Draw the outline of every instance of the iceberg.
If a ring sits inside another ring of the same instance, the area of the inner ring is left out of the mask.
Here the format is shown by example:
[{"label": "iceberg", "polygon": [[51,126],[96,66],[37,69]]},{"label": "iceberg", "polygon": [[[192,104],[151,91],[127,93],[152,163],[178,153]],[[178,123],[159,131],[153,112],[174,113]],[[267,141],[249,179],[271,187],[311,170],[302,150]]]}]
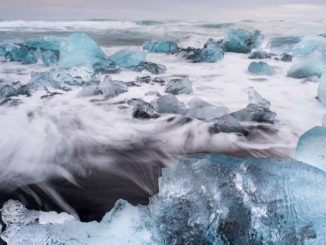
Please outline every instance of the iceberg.
[{"label": "iceberg", "polygon": [[153,108],[152,104],[148,103],[141,99],[138,99],[134,98],[130,100],[129,99],[127,103],[131,106],[133,107],[133,117],[139,119],[145,119],[158,118],[159,116],[156,112],[155,114],[154,106]]},{"label": "iceberg", "polygon": [[300,137],[296,149],[296,159],[316,167],[325,171],[326,171],[326,128],[324,127],[317,126],[306,132]]},{"label": "iceberg", "polygon": [[241,110],[232,113],[229,115],[233,117],[237,120],[240,121],[268,123],[273,124],[275,120],[276,114],[277,113],[270,111],[271,103],[267,100],[265,99],[252,88],[248,88],[248,97],[249,103],[247,107]]},{"label": "iceberg", "polygon": [[180,49],[178,50],[178,54],[184,58],[194,63],[199,63],[203,62],[212,63],[219,61],[223,59],[224,55],[223,51],[219,48],[217,48],[209,46],[205,48],[199,49],[189,47],[185,49]]},{"label": "iceberg", "polygon": [[82,89],[78,95],[80,97],[87,97],[100,95],[104,97],[104,99],[107,99],[115,97],[123,93],[128,92],[128,88],[126,84],[124,82],[113,80],[108,76],[107,76],[98,84],[94,84],[86,87]]},{"label": "iceberg", "polygon": [[269,59],[273,57],[274,55],[275,57],[275,54],[264,51],[260,50],[262,51],[256,51],[252,52],[248,58],[251,59]]},{"label": "iceberg", "polygon": [[248,68],[248,72],[252,73],[250,74],[261,75],[271,75],[275,74],[275,72],[274,68],[267,64],[268,63],[262,62],[251,62]]},{"label": "iceberg", "polygon": [[291,66],[287,73],[287,76],[290,77],[298,79],[305,78],[313,77],[314,76],[321,77],[321,76],[326,70],[326,55],[318,52],[314,53],[295,64]]},{"label": "iceberg", "polygon": [[135,71],[138,72],[142,72],[146,71],[151,73],[154,74],[161,74],[166,72],[166,67],[163,65],[150,62],[140,62],[138,65],[130,67],[130,69]]},{"label": "iceberg", "polygon": [[109,243],[113,244],[158,245],[169,244],[173,245],[182,244],[325,244],[326,240],[326,193],[325,188],[320,188],[326,185],[326,177],[324,172],[301,162],[290,160],[247,158],[238,158],[215,154],[203,154],[182,157],[174,167],[163,169],[162,176],[159,180],[159,193],[152,197],[148,206],[133,206],[122,200],[118,201],[112,210],[105,215],[99,223],[95,221],[86,223],[81,222],[66,214],[48,213],[26,209],[18,201],[8,201],[2,208],[2,219],[5,225],[1,237],[10,245],[35,244],[85,244],[96,245]]},{"label": "iceberg", "polygon": [[60,57],[59,64],[60,68],[65,69],[76,67],[86,67],[93,68],[95,72],[99,72],[108,73],[117,71],[117,68],[114,62],[108,58],[106,54],[102,51],[95,41],[87,35],[83,33],[76,33],[71,35],[65,40],[61,42],[60,51]]},{"label": "iceberg", "polygon": [[146,60],[146,53],[142,51],[134,51],[123,50],[119,51],[108,57],[115,63],[115,64],[121,67],[126,68],[139,65],[141,62],[145,62]]},{"label": "iceberg", "polygon": [[164,95],[162,96],[161,96],[157,99],[151,102],[151,103],[156,111],[159,113],[163,113],[180,114],[184,114],[186,110],[186,107],[184,103],[179,101],[174,95]]},{"label": "iceberg", "polygon": [[324,52],[326,51],[326,39],[325,37],[317,36],[306,36],[308,37],[304,37],[299,43],[295,44],[292,50],[293,55],[298,56],[306,56],[312,54],[312,53],[317,51]]},{"label": "iceberg", "polygon": [[158,41],[152,40],[154,41],[149,41],[145,43],[144,42],[143,49],[154,53],[166,53],[168,54],[176,52],[179,49],[177,44],[175,42],[171,41]]},{"label": "iceberg", "polygon": [[165,92],[174,95],[185,94],[189,94],[193,93],[192,85],[192,81],[190,81],[188,77],[183,77],[181,78],[176,78],[169,81],[166,87]]},{"label": "iceberg", "polygon": [[249,31],[244,29],[236,29],[229,31],[225,36],[225,37],[221,47],[225,52],[247,53],[251,52],[251,50],[255,48],[259,48],[262,42],[263,38],[261,32],[257,30],[253,31]]},{"label": "iceberg", "polygon": [[302,38],[297,36],[286,36],[282,37],[275,37],[270,40],[269,44],[270,48],[274,51],[289,52],[291,52],[294,46],[302,40]]},{"label": "iceberg", "polygon": [[321,103],[325,106],[326,106],[326,74],[325,72],[319,80],[318,93],[318,98]]}]

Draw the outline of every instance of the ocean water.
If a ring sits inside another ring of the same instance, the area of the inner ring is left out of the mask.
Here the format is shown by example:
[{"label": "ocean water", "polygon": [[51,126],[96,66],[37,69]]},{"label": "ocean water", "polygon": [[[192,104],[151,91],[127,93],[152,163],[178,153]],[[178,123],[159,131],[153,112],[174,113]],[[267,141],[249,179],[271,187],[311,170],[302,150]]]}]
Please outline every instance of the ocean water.
[{"label": "ocean water", "polygon": [[[183,155],[202,153],[219,153],[244,157],[275,158],[293,159],[296,145],[301,134],[315,126],[320,125],[326,109],[317,99],[318,78],[296,79],[285,76],[291,65],[301,59],[296,57],[289,63],[273,59],[265,60],[277,72],[271,76],[248,74],[248,66],[253,60],[248,59],[249,54],[225,53],[224,59],[215,63],[192,63],[176,55],[147,53],[147,61],[166,65],[166,74],[152,76],[188,76],[193,86],[193,94],[177,95],[178,99],[186,104],[195,96],[217,106],[225,106],[232,112],[242,109],[248,105],[247,89],[252,87],[271,103],[271,110],[277,114],[275,124],[248,123],[244,125],[255,129],[252,137],[231,133],[209,134],[212,123],[196,120],[185,120],[184,116],[167,114],[155,120],[139,120],[132,117],[132,109],[123,102],[133,98],[141,98],[148,103],[156,99],[156,95],[146,95],[150,90],[165,94],[165,87],[158,84],[143,84],[139,87],[129,87],[129,91],[105,101],[77,97],[82,87],[75,86],[71,91],[46,99],[40,98],[47,93],[39,90],[30,97],[20,96],[22,103],[16,107],[0,106],[0,204],[12,198],[17,199],[28,208],[46,211],[64,211],[83,221],[100,220],[115,204],[117,200],[124,199],[133,204],[149,204],[151,196],[159,192],[158,180],[163,167],[173,167]],[[108,56],[120,50],[140,51],[144,42],[151,40],[169,40],[177,42],[180,47],[202,47],[209,38],[222,39],[228,30],[238,28],[262,31],[264,38],[261,48],[266,51],[271,51],[270,40],[275,37],[290,36],[300,37],[325,34],[325,22],[271,20],[259,21],[244,20],[236,22],[168,21],[137,21],[90,20],[86,21],[0,21],[0,42],[11,42],[38,37],[52,37],[65,38],[74,33],[83,32],[93,38]],[[24,85],[30,81],[32,72],[40,72],[52,69],[41,64],[25,65],[6,61],[0,57],[0,80],[20,81]],[[127,82],[134,81],[140,76],[149,75],[128,70],[123,70],[110,75],[112,79]],[[325,209],[320,208],[316,213],[325,218]],[[318,174],[319,178],[324,178],[324,174]]]}]

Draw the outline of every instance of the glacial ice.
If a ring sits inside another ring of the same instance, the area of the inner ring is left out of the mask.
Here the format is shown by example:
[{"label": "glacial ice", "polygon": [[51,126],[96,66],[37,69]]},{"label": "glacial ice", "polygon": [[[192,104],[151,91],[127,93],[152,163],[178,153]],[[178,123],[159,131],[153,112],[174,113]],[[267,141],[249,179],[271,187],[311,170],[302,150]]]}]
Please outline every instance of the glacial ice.
[{"label": "glacial ice", "polygon": [[134,98],[127,101],[128,104],[133,107],[133,117],[136,118],[141,119],[145,119],[158,118],[159,116],[155,111],[153,105],[144,101],[145,100],[139,99]]},{"label": "glacial ice", "polygon": [[108,58],[106,54],[103,52],[95,41],[87,35],[83,33],[76,33],[69,36],[66,40],[62,41],[60,48],[60,60],[59,62],[60,68],[67,69],[74,67],[80,67],[84,66],[86,67],[93,68],[95,72],[101,72],[105,73],[116,72],[117,68],[114,62]]},{"label": "glacial ice", "polygon": [[151,73],[154,74],[161,74],[166,72],[166,67],[163,65],[150,62],[140,62],[138,65],[130,67],[130,69],[138,72],[142,72],[146,71]]},{"label": "glacial ice", "polygon": [[9,82],[1,81],[0,84],[0,100],[13,96],[15,96],[19,95],[19,90],[20,86],[21,86],[19,82]]},{"label": "glacial ice", "polygon": [[275,54],[260,50],[258,51],[256,51],[252,52],[248,58],[251,59],[269,59],[273,57],[274,55],[275,57]]},{"label": "glacial ice", "polygon": [[306,132],[301,136],[298,142],[296,149],[296,159],[326,171],[326,128],[324,127],[317,126]]},{"label": "glacial ice", "polygon": [[321,103],[325,106],[326,106],[326,73],[324,73],[319,80],[318,93],[318,98]]},{"label": "glacial ice", "polygon": [[317,51],[324,52],[326,51],[326,39],[325,37],[317,36],[305,36],[300,42],[295,45],[294,46],[292,50],[293,55],[298,56],[306,56],[313,53]]},{"label": "glacial ice", "polygon": [[34,88],[39,89],[46,89],[51,88],[65,90],[70,90],[69,86],[85,86],[98,83],[98,79],[94,73],[90,68],[82,67],[77,68],[65,69],[53,69],[49,71],[43,72],[32,72],[32,77],[30,82],[30,86],[34,86]]},{"label": "glacial ice", "polygon": [[275,74],[275,72],[274,68],[267,64],[268,63],[262,62],[253,62],[249,64],[248,70],[249,72],[256,75],[271,75]]},{"label": "glacial ice", "polygon": [[105,98],[103,99],[108,99],[114,97],[115,97],[122,93],[128,92],[128,88],[126,84],[120,81],[112,80],[111,77],[107,76],[98,84],[94,84],[86,87],[82,89],[78,95],[80,97],[85,97],[101,95]]},{"label": "glacial ice", "polygon": [[228,113],[229,113],[229,109],[223,106],[217,106],[210,104],[207,102],[197,97],[193,97],[187,104],[191,107],[186,110],[185,116],[198,119],[201,120],[206,120],[208,121],[219,118]]},{"label": "glacial ice", "polygon": [[165,92],[174,95],[185,94],[189,94],[193,93],[192,85],[192,81],[187,77],[183,77],[179,78],[171,79],[168,83],[166,87]]},{"label": "glacial ice", "polygon": [[184,103],[179,101],[174,95],[164,95],[162,96],[161,96],[157,99],[151,102],[151,103],[156,111],[159,113],[163,113],[180,114],[184,114],[186,110],[186,107]]},{"label": "glacial ice", "polygon": [[291,52],[293,47],[303,39],[301,37],[293,36],[285,36],[283,37],[275,37],[271,39],[269,44],[270,48],[274,51],[285,52]]},{"label": "glacial ice", "polygon": [[144,42],[143,49],[154,53],[166,53],[168,54],[176,52],[178,50],[178,46],[175,42],[171,41],[158,41],[152,40],[154,41],[149,41],[145,43]]},{"label": "glacial ice", "polygon": [[273,124],[275,120],[276,114],[277,113],[270,111],[271,103],[267,100],[265,99],[252,88],[248,88],[248,97],[249,103],[247,107],[241,110],[231,113],[230,115],[239,121],[249,121],[256,122],[269,123]]},{"label": "glacial ice", "polygon": [[1,45],[1,52],[7,61],[14,62],[22,62],[25,58],[26,56],[29,52],[28,48],[22,47],[18,44],[6,43]]},{"label": "glacial ice", "polygon": [[205,44],[204,43],[204,48],[220,49],[221,46],[223,42],[223,39],[217,40],[212,39],[214,38],[209,38]]},{"label": "glacial ice", "polygon": [[130,67],[139,65],[141,62],[145,62],[146,60],[146,53],[142,51],[135,51],[123,50],[119,51],[108,57],[117,64],[115,65],[117,65],[124,68],[128,68]]},{"label": "glacial ice", "polygon": [[56,64],[59,59],[59,53],[60,41],[56,39],[44,38],[37,38],[33,39],[29,39],[25,41],[13,43],[4,43],[0,45],[0,56],[4,56],[7,61],[18,62],[22,62],[22,64],[32,64],[37,63],[38,59],[41,58],[44,64],[49,65]]},{"label": "glacial ice", "polygon": [[39,53],[36,51],[30,50],[26,55],[23,60],[22,63],[23,64],[34,64],[38,62]]},{"label": "glacial ice", "polygon": [[181,244],[315,244],[322,245],[326,243],[326,195],[325,191],[326,177],[324,172],[303,163],[292,160],[262,159],[248,158],[243,159],[214,154],[204,154],[184,157],[173,167],[163,169],[162,176],[159,181],[159,193],[152,197],[148,206],[133,206],[122,200],[118,201],[113,209],[104,216],[101,222],[95,222],[83,223],[68,216],[64,216],[52,213],[51,223],[39,218],[45,213],[27,210],[19,203],[12,201],[7,202],[3,207],[2,214],[6,226],[1,235],[10,245],[35,244],[114,244],[174,245]]},{"label": "glacial ice", "polygon": [[202,62],[213,63],[223,59],[224,55],[223,51],[219,48],[217,48],[209,46],[209,47],[199,49],[195,48],[189,47],[185,49],[180,49],[178,50],[178,54],[184,58],[194,63],[200,63]]},{"label": "glacial ice", "polygon": [[284,52],[281,56],[281,61],[286,62],[292,62],[293,58],[293,56],[289,54],[285,53]]},{"label": "glacial ice", "polygon": [[263,36],[260,31],[256,30],[254,31],[250,31],[243,29],[233,29],[227,33],[221,46],[222,50],[226,52],[247,53],[251,52],[251,50],[255,48],[259,48],[262,42],[263,38]]},{"label": "glacial ice", "polygon": [[306,57],[300,61],[295,64],[291,66],[287,73],[287,76],[294,78],[300,79],[303,78],[307,78],[315,76],[320,77],[326,70],[326,55],[318,52],[316,52]]}]

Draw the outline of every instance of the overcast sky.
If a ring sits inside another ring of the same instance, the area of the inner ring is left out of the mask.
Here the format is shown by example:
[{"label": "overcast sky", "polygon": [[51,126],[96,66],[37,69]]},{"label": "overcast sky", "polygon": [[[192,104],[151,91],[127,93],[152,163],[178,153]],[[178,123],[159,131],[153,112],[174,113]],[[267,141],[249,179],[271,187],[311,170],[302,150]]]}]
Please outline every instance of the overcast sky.
[{"label": "overcast sky", "polygon": [[0,19],[56,20],[71,19],[92,19],[96,18],[101,19],[188,19],[211,20],[255,19],[268,19],[272,18],[293,19],[324,19],[326,11],[326,0],[171,0],[69,0],[0,0]]}]

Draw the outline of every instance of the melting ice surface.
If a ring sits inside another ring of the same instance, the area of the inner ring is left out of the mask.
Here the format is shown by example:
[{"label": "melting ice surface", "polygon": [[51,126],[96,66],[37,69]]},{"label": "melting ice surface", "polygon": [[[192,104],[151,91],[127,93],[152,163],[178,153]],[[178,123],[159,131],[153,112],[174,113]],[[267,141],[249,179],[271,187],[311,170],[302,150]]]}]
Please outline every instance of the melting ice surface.
[{"label": "melting ice surface", "polygon": [[[148,206],[132,206],[124,201],[118,201],[113,209],[102,218],[101,222],[82,223],[66,215],[53,213],[49,214],[36,211],[28,211],[18,202],[10,201],[5,204],[2,210],[2,217],[7,226],[6,230],[1,236],[11,244],[103,244],[107,243],[114,244],[293,244],[326,244],[326,208],[325,204],[326,198],[325,188],[326,182],[326,173],[303,163],[289,160],[267,160],[247,158],[243,159],[216,155],[201,155],[186,157],[180,160],[176,166],[164,170],[159,182],[160,192],[152,198]],[[52,216],[50,221],[43,221],[45,215]]]},{"label": "melting ice surface", "polygon": [[[265,21],[259,22],[242,21],[233,23],[96,21],[48,22],[12,22],[0,21],[0,129],[0,155],[0,192],[7,194],[22,185],[22,193],[12,196],[28,206],[30,211],[16,201],[7,202],[2,211],[3,229],[2,237],[11,244],[61,244],[101,244],[109,242],[118,244],[325,244],[325,189],[323,129],[308,130],[318,125],[326,112],[323,104],[325,60],[323,32],[325,23]],[[274,76],[259,76],[248,72],[250,58],[268,58],[268,65],[275,70]],[[231,158],[220,155],[185,156],[174,166],[177,156],[204,152],[219,152],[241,156],[270,157],[266,160],[247,158]],[[36,188],[48,193],[58,207],[53,209],[29,186],[36,183]],[[31,209],[64,211],[90,222],[81,222],[69,215],[35,211]],[[272,160],[273,157],[294,158],[298,141],[297,158],[307,164],[289,160]],[[171,166],[164,169],[159,188],[154,184],[162,166]],[[53,177],[57,178],[61,192],[46,182]],[[116,200],[123,197],[137,206],[121,201],[109,212]],[[115,187],[112,178],[123,179]],[[9,199],[0,194],[1,205]],[[153,46],[143,49],[147,41]],[[317,80],[321,75],[319,94]],[[151,195],[148,207],[135,204],[146,204]],[[24,198],[29,195],[34,205]],[[110,177],[100,178],[107,171]],[[113,199],[112,192],[119,193]]]}]

